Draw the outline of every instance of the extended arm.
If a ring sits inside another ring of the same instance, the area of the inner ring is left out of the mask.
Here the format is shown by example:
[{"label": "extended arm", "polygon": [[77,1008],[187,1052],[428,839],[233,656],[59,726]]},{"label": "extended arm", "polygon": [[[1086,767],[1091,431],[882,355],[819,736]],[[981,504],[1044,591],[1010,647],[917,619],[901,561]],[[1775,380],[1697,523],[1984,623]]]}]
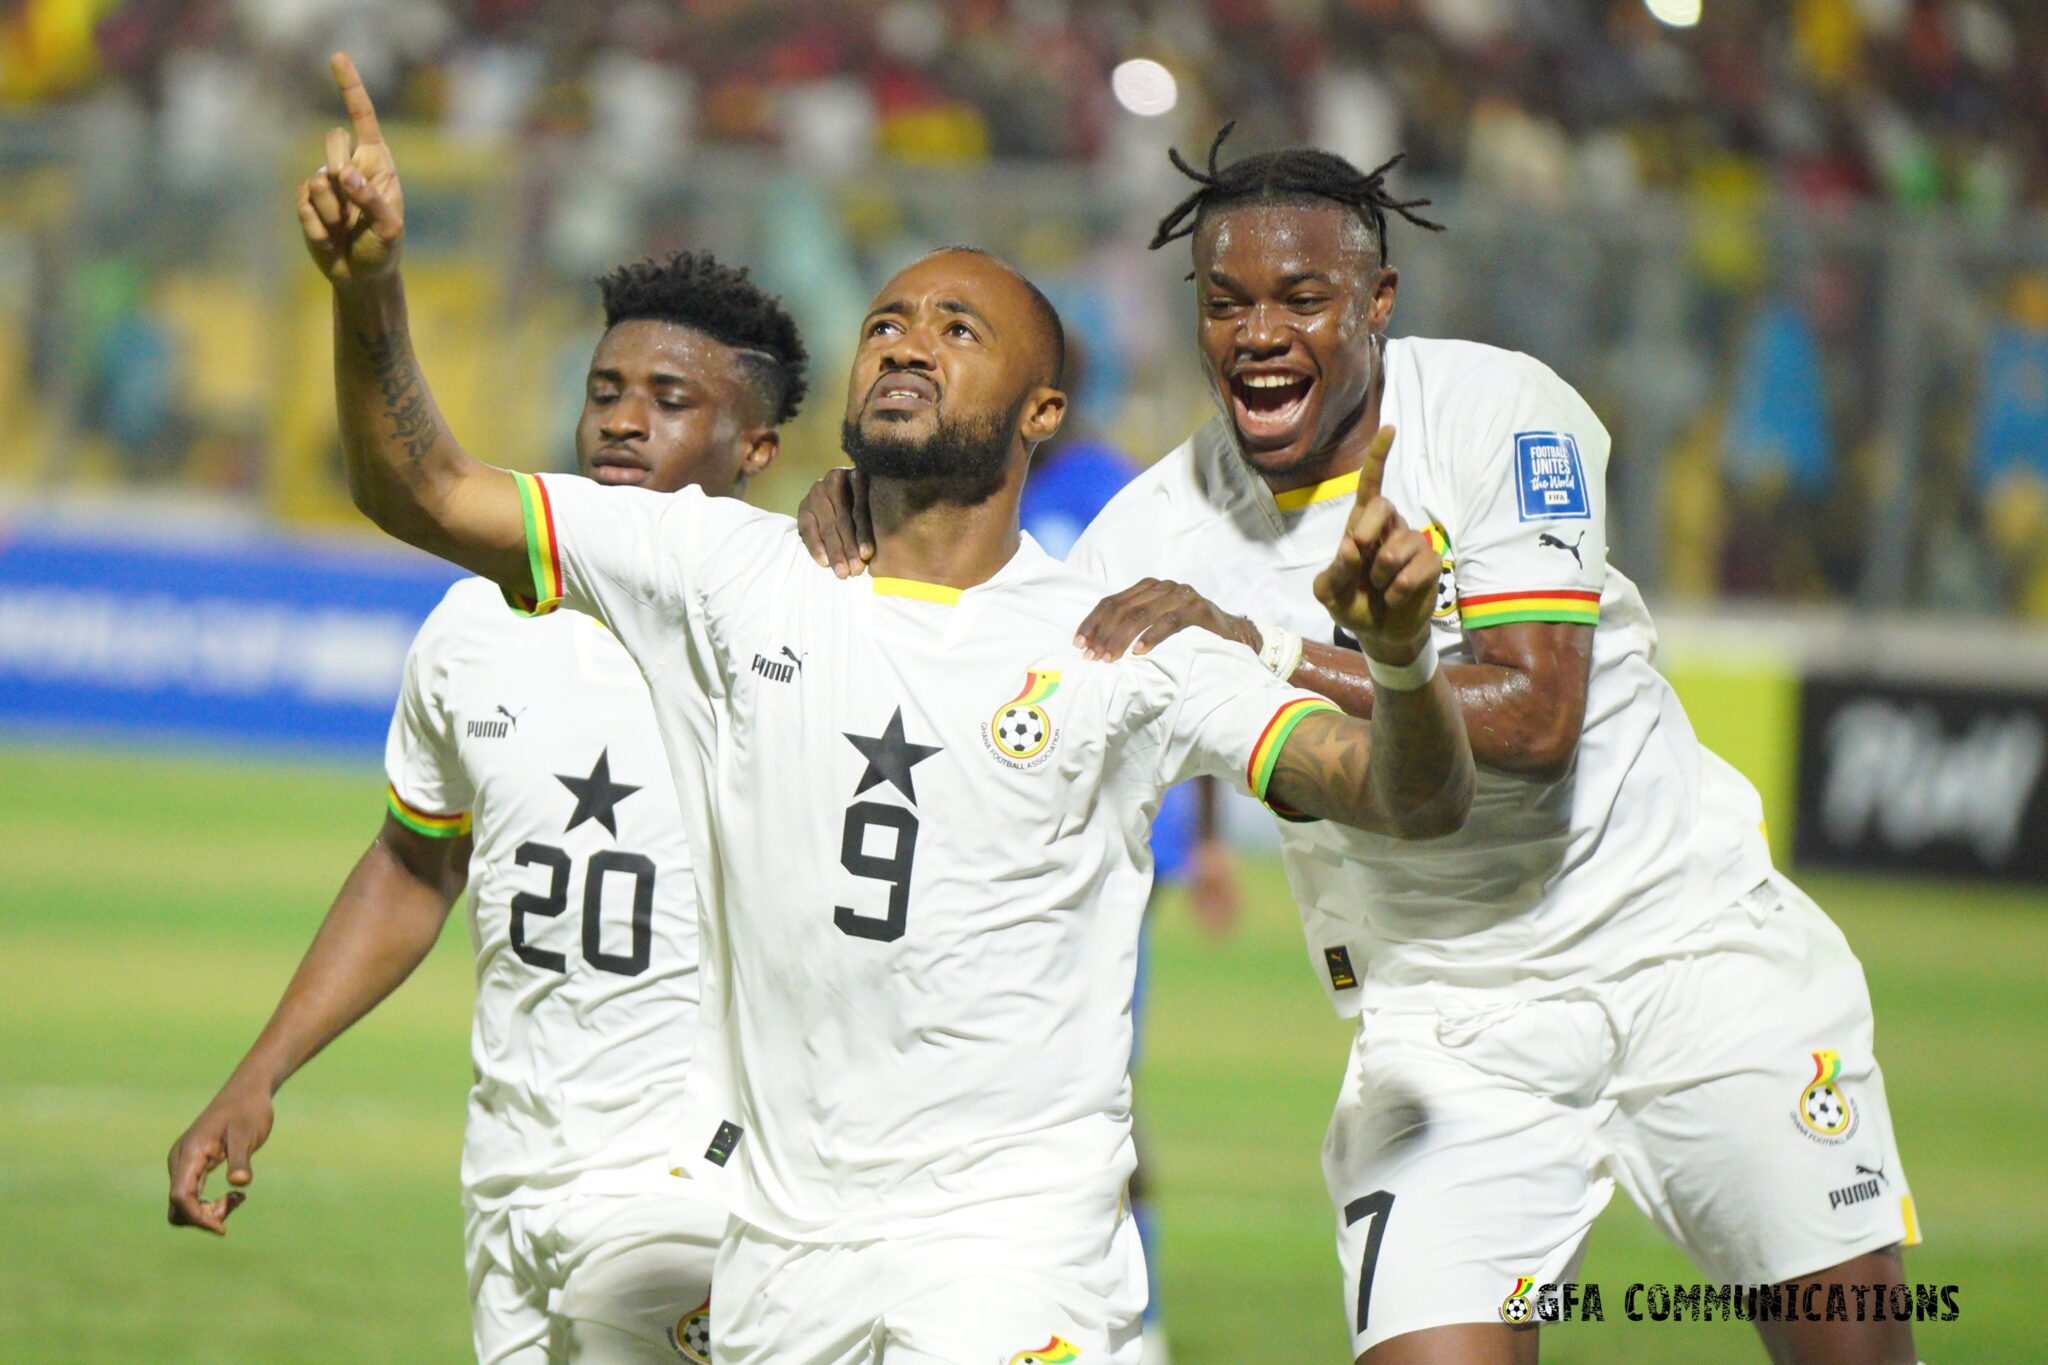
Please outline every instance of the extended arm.
[{"label": "extended arm", "polygon": [[[1583,726],[1595,628],[1569,623],[1529,622],[1474,630],[1467,635],[1476,662],[1443,669],[1462,711],[1476,761],[1490,768],[1548,779],[1560,777],[1571,765]],[[1366,661],[1362,654],[1332,646],[1308,645],[1290,683],[1325,696],[1354,716],[1374,716],[1374,693]]]},{"label": "extended arm", "polygon": [[[350,873],[268,1023],[214,1100],[174,1145],[169,1155],[171,1224],[197,1226],[223,1236],[225,1219],[243,1199],[240,1188],[251,1181],[250,1157],[269,1136],[273,1095],[292,1074],[400,985],[429,953],[466,878],[470,838],[436,839],[417,834],[387,815],[384,827]],[[225,1161],[233,1191],[212,1202],[203,1198],[207,1175]]]},{"label": "extended arm", "polygon": [[297,211],[307,250],[333,288],[337,404],[349,487],[354,502],[380,529],[482,575],[523,596],[533,592],[521,502],[512,474],[477,461],[460,447],[442,419],[413,353],[398,262],[403,234],[403,198],[394,163],[361,80],[346,55],[336,54],[332,64],[354,131],[335,129],[328,134],[325,165],[299,186]]},{"label": "extended arm", "polygon": [[1292,732],[1278,758],[1265,796],[1273,806],[1404,839],[1436,838],[1460,829],[1469,810],[1474,784],[1472,754],[1454,696],[1441,671],[1428,685],[1414,692],[1386,692],[1370,722],[1325,709],[1304,718]]}]

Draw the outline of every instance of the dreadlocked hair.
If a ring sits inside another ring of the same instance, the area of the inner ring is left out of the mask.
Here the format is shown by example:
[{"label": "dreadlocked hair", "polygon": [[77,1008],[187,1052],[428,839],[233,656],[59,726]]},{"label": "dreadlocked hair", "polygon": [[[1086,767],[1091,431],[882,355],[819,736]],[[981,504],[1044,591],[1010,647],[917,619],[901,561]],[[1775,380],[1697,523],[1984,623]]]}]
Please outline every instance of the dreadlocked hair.
[{"label": "dreadlocked hair", "polygon": [[1191,165],[1175,149],[1168,152],[1173,165],[1200,186],[1161,220],[1149,247],[1154,250],[1194,233],[1207,213],[1218,208],[1310,198],[1324,199],[1355,210],[1373,235],[1382,267],[1386,264],[1388,215],[1393,212],[1415,226],[1441,232],[1443,225],[1418,215],[1415,210],[1432,205],[1429,199],[1396,200],[1386,189],[1384,176],[1406,156],[1400,153],[1365,174],[1342,157],[1317,148],[1295,147],[1252,155],[1218,168],[1219,151],[1236,124],[1225,123],[1216,135],[1208,152],[1206,172]]},{"label": "dreadlocked hair", "polygon": [[794,418],[807,391],[807,351],[794,320],[778,300],[750,279],[747,268],[724,265],[708,252],[677,252],[665,258],[651,258],[617,267],[598,279],[607,329],[626,321],[655,320],[696,330],[737,351],[777,426]]}]

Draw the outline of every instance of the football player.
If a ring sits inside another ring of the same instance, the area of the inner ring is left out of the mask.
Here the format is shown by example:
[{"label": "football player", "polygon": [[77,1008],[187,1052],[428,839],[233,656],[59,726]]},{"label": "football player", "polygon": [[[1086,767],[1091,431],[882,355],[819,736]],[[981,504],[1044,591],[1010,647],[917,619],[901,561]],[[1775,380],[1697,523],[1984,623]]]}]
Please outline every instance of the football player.
[{"label": "football player", "polygon": [[702,1031],[684,1132],[695,1178],[727,1181],[734,1214],[717,1264],[712,1327],[722,1361],[943,1363],[1018,1357],[1134,1361],[1145,1276],[1122,1196],[1130,1170],[1128,1011],[1138,926],[1151,881],[1146,827],[1164,788],[1199,773],[1226,777],[1280,808],[1411,838],[1445,834],[1462,823],[1472,781],[1469,747],[1429,642],[1439,556],[1380,499],[1372,462],[1316,590],[1361,646],[1381,688],[1369,723],[1279,681],[1242,645],[1193,631],[1138,659],[1088,660],[1072,632],[1103,586],[1059,564],[1018,531],[1018,501],[1032,448],[1058,429],[1062,338],[1057,316],[1029,281],[984,252],[949,248],[919,260],[887,283],[866,318],[849,383],[844,445],[871,479],[876,551],[870,574],[844,579],[816,566],[791,521],[686,489],[672,496],[492,468],[464,452],[431,409],[423,431],[398,418],[424,385],[406,337],[397,263],[404,215],[366,100],[352,87],[358,133],[308,189],[302,219],[346,268],[336,279],[338,395],[352,494],[388,532],[471,568],[543,608],[563,601],[606,622],[646,676],[690,839],[706,934]]}]

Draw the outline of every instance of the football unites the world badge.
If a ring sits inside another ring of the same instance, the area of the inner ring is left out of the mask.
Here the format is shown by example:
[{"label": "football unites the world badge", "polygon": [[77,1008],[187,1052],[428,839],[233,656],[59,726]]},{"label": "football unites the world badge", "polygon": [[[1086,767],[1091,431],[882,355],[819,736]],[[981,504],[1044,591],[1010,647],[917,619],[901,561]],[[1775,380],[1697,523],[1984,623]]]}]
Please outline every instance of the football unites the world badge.
[{"label": "football unites the world badge", "polygon": [[1057,736],[1056,727],[1042,704],[1059,689],[1061,673],[1033,670],[1028,673],[1023,689],[995,711],[988,723],[986,738],[991,750],[1001,760],[1012,767],[1033,767],[1049,753]]}]

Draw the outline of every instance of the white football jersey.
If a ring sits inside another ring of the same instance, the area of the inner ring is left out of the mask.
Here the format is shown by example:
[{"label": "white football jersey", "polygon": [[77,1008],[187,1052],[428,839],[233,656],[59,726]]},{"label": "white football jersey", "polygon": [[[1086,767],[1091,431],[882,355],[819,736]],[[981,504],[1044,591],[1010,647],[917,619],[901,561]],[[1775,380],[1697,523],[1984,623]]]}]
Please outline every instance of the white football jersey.
[{"label": "white football jersey", "polygon": [[472,1042],[474,1072],[462,1168],[465,1191],[480,1209],[564,1195],[674,1189],[672,1154],[696,1032],[699,947],[695,892],[676,793],[644,680],[618,639],[589,617],[567,614],[537,620],[514,612],[493,584],[469,578],[454,585],[421,628],[410,652],[387,745],[390,808],[398,819],[425,834],[451,836],[473,828],[467,905],[477,986]]},{"label": "white football jersey", "polygon": [[1244,647],[1194,632],[1149,656],[1112,663],[1084,661],[1073,633],[1105,588],[1052,559],[1027,537],[998,575],[967,591],[865,576],[842,580],[812,562],[789,519],[685,491],[669,498],[552,477],[522,480],[541,591],[605,618],[647,673],[666,741],[689,746],[694,729],[669,707],[708,694],[717,724],[708,770],[686,751],[670,755],[685,784],[708,771],[708,797],[686,791],[681,805],[710,817],[692,828],[705,921],[705,1017],[692,1087],[715,1097],[716,1113],[692,1112],[688,1159],[727,1171],[738,1216],[787,1240],[857,1241],[908,1232],[955,1213],[1060,1226],[1113,1226],[1130,1168],[1130,1011],[1138,930],[1150,887],[1149,820],[1165,788],[1197,773],[1224,776],[1261,795],[1288,731],[1326,702],[1278,683]]},{"label": "white football jersey", "polygon": [[[1409,845],[1327,823],[1283,826],[1284,858],[1315,971],[1340,1013],[1353,1014],[1374,990],[1434,982],[1536,995],[1605,976],[1678,946],[1678,938],[1769,875],[1759,798],[1746,780],[1699,744],[1673,691],[1651,664],[1656,634],[1635,585],[1607,563],[1605,477],[1610,438],[1587,404],[1548,368],[1526,355],[1460,340],[1389,340],[1381,420],[1398,430],[1381,488],[1411,526],[1426,529],[1444,556],[1434,639],[1446,663],[1471,662],[1467,630],[1531,620],[1595,625],[1594,655],[1582,738],[1570,773],[1551,782],[1482,767],[1468,824],[1447,838]],[[1276,497],[1245,463],[1223,418],[1212,418],[1190,440],[1138,477],[1104,509],[1074,549],[1073,564],[1122,588],[1145,576],[1186,582],[1226,610],[1341,645],[1311,589],[1355,499],[1356,473]]]}]

